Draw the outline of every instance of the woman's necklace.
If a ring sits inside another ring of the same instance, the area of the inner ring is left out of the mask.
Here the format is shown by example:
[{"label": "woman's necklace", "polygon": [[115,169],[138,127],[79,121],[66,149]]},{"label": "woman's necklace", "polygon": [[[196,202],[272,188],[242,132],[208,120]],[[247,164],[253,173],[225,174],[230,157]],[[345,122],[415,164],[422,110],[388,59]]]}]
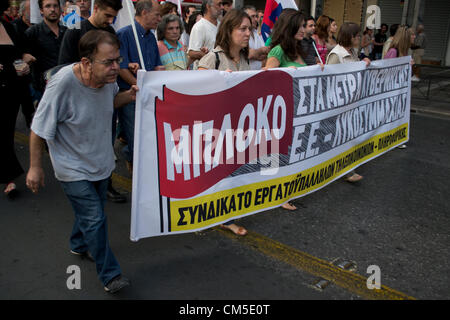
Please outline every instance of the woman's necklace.
[{"label": "woman's necklace", "polygon": [[240,67],[240,58],[237,59],[233,58],[233,63],[234,61],[237,70],[239,71]]},{"label": "woman's necklace", "polygon": [[240,50],[235,56],[234,54],[232,59],[231,59],[235,65],[236,66],[236,70],[239,71],[241,58],[240,55]]}]

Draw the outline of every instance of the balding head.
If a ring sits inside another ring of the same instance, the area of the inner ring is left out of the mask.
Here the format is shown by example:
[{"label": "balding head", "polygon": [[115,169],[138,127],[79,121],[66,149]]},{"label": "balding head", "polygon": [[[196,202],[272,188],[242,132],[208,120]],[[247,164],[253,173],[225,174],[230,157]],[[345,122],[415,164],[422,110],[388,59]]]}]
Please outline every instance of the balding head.
[{"label": "balding head", "polygon": [[136,5],[136,15],[135,20],[146,30],[156,29],[158,25],[161,20],[160,5],[157,1],[153,0],[140,0]]}]

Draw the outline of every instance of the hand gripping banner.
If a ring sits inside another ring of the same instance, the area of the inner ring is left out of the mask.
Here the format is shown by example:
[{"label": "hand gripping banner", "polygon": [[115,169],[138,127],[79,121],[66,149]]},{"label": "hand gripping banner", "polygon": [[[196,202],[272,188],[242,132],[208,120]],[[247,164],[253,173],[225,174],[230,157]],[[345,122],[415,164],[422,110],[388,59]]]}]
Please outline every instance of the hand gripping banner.
[{"label": "hand gripping banner", "polygon": [[324,72],[317,66],[231,73],[216,71],[189,71],[139,72],[136,110],[131,235],[133,242],[145,237],[198,231],[234,219],[277,207],[291,199],[297,198],[320,189],[357,167],[409,140],[410,94],[410,57],[372,62],[368,69],[363,62],[338,65],[326,65]]}]

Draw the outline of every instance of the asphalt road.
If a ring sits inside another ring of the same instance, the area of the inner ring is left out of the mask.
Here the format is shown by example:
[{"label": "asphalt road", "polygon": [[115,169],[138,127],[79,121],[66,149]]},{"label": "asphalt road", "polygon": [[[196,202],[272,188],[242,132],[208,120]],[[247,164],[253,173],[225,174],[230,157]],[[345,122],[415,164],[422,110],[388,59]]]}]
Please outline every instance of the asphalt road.
[{"label": "asphalt road", "polygon": [[[232,237],[214,228],[200,233],[141,239],[138,243],[129,241],[131,203],[121,204],[108,203],[106,208],[111,246],[126,276],[131,279],[132,285],[115,295],[106,294],[97,278],[94,263],[70,255],[69,250],[69,238],[73,221],[72,209],[53,173],[49,157],[44,157],[46,185],[37,196],[26,189],[23,176],[18,182],[20,197],[12,202],[0,196],[0,299],[186,299],[190,300],[221,299],[345,300],[366,298],[353,289],[332,281],[323,290],[312,286],[319,277],[294,259],[284,258],[283,253],[291,257],[297,253],[306,253],[325,262],[344,260],[353,262],[353,273],[366,279],[368,266],[377,265],[381,270],[381,284],[415,299],[450,299],[450,201],[450,151],[448,137],[450,130],[450,118],[411,114],[411,135],[407,150],[396,149],[360,167],[357,171],[365,177],[357,186],[338,181],[310,195],[295,201],[300,210],[293,212],[274,209],[239,220],[255,236],[246,241]],[[81,274],[81,289],[68,290],[67,281],[70,276],[66,269],[72,265],[79,265]],[[16,150],[24,169],[28,169],[28,147],[17,141]],[[116,174],[129,178],[120,156]],[[266,246],[277,255],[272,255],[263,250],[265,240],[256,240],[260,236],[275,242]],[[17,130],[26,133],[23,120],[19,117]],[[277,250],[277,243],[287,247],[286,254]]]}]

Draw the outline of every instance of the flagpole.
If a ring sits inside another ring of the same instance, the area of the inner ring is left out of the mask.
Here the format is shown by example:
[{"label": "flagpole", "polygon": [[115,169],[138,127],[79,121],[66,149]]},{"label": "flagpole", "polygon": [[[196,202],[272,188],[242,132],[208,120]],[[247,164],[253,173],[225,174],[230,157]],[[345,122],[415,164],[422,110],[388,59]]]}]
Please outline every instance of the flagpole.
[{"label": "flagpole", "polygon": [[129,14],[130,19],[133,32],[137,48],[140,62],[141,68],[145,70],[145,66],[141,48],[137,32],[131,7],[131,0],[122,0],[126,2],[127,10]]},{"label": "flagpole", "polygon": [[[38,0],[31,0],[30,3],[30,21],[32,24],[36,24],[40,23],[43,19],[40,13],[39,5],[38,4]],[[0,13],[3,14],[3,13],[4,12]]]},{"label": "flagpole", "polygon": [[316,53],[318,57],[320,62],[323,64],[323,62],[317,49],[315,43],[314,39],[312,42]]},{"label": "flagpole", "polygon": [[181,19],[183,19],[182,12],[181,0],[177,0],[177,10],[179,14]]}]

